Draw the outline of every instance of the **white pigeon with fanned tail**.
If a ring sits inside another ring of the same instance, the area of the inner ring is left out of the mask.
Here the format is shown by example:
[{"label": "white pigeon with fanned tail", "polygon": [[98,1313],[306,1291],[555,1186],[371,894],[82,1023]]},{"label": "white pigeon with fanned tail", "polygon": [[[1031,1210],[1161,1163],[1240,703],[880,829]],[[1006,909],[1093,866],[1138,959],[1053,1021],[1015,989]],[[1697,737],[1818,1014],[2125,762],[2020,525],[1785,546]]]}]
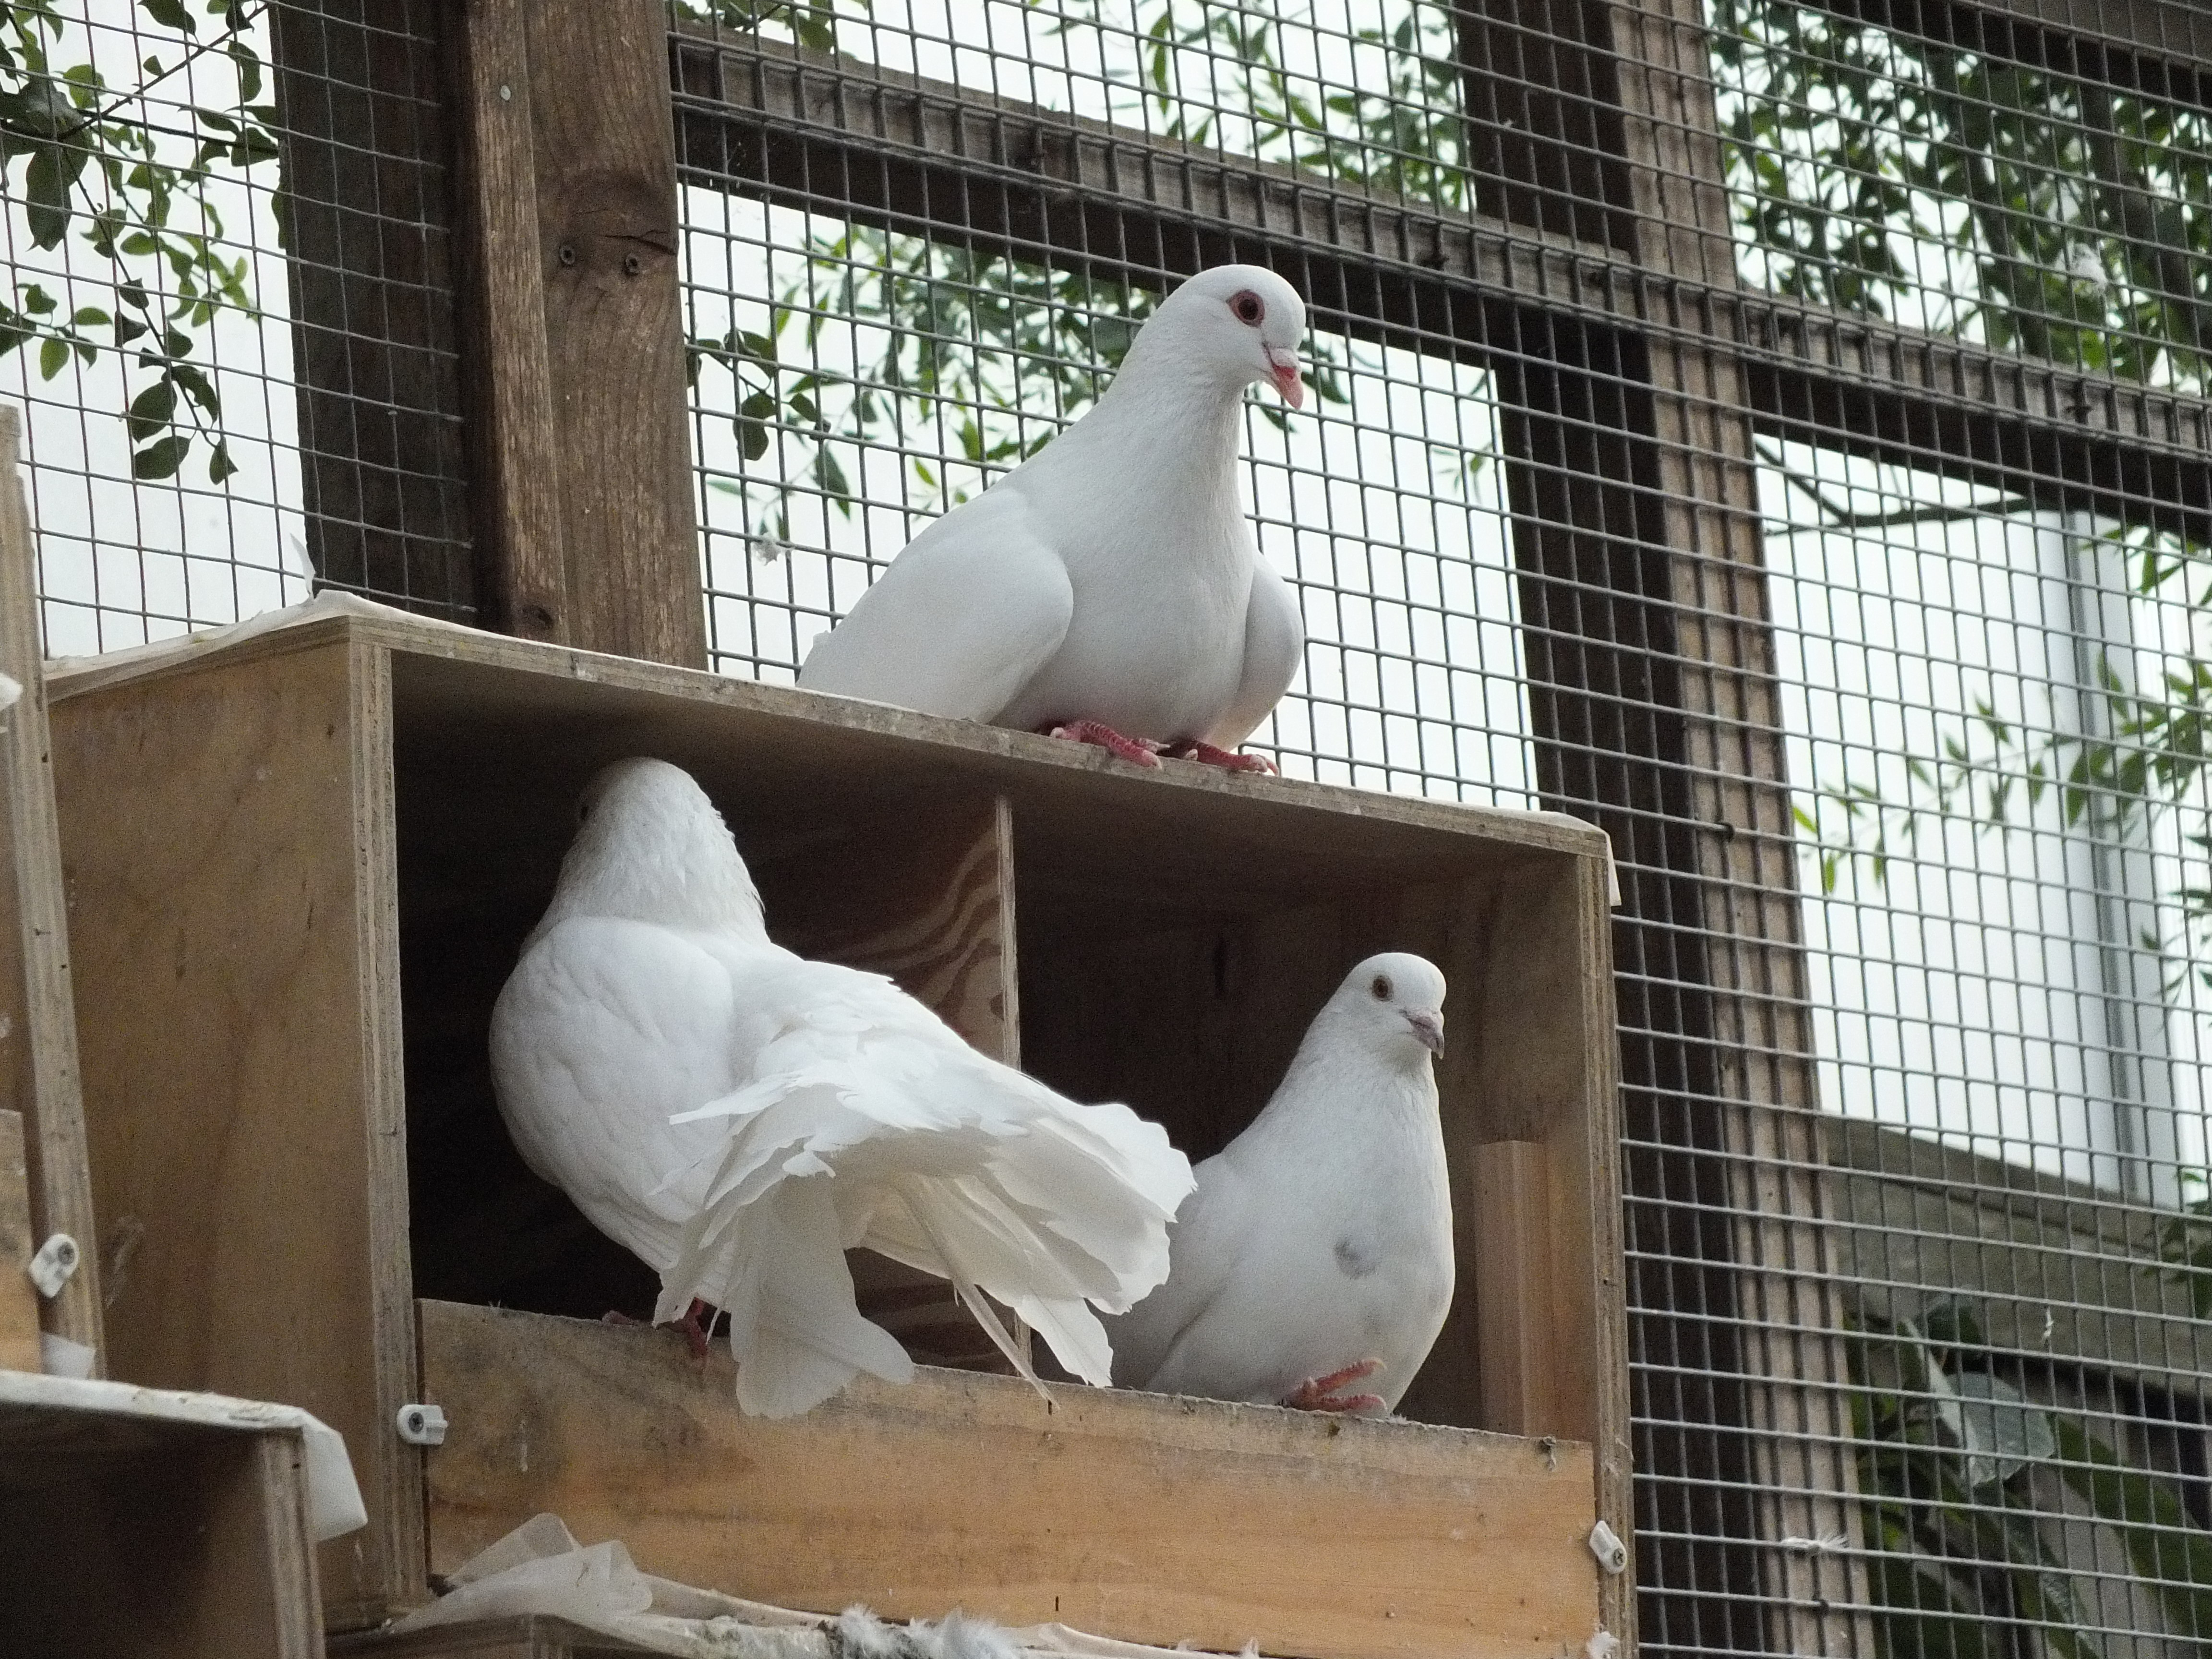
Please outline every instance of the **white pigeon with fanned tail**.
[{"label": "white pigeon with fanned tail", "polygon": [[1079,1105],[981,1054],[886,978],[799,957],[769,940],[757,893],[724,821],[690,776],[667,763],[640,758],[615,763],[592,781],[550,908],[529,939],[493,1012],[491,1053],[499,1108],[532,1170],[564,1189],[594,1224],[660,1273],[657,1320],[676,1319],[696,1297],[728,1315],[740,1406],[751,1413],[782,1417],[809,1410],[861,1370],[902,1382],[913,1365],[896,1340],[859,1312],[842,1251],[860,1245],[948,1279],[1024,1376],[1030,1369],[986,1300],[992,1296],[1036,1330],[1073,1373],[1103,1385],[1113,1362],[1097,1310],[1122,1312],[1160,1282],[1168,1269],[1166,1224],[1193,1184],[1188,1165],[1158,1128],[1119,1104]]},{"label": "white pigeon with fanned tail", "polygon": [[1256,550],[1237,484],[1245,386],[1267,379],[1294,409],[1304,400],[1297,349],[1306,328],[1304,302],[1286,282],[1259,266],[1206,269],[1182,283],[1142,326],[1110,386],[1080,420],[982,493],[924,528],[833,631],[817,639],[798,677],[800,686],[1026,730],[1061,729],[1149,764],[1144,744],[1211,747],[1205,757],[1224,764],[1286,691],[1301,661],[1304,636],[1296,599]]},{"label": "white pigeon with fanned tail", "polygon": [[[1444,975],[1420,956],[1390,952],[1356,966],[1313,1021],[1280,1085],[1260,1116],[1220,1153],[1202,1162],[1172,1232],[1172,1265],[1166,1283],[1110,1328],[1117,1383],[1155,1391],[1329,1411],[1394,1410],[1435,1342],[1449,1305],[1455,1280],[1452,1214],[1432,1057],[1442,1050]],[[1341,1389],[1370,1375],[1379,1379],[1374,1392],[1343,1395]]]}]

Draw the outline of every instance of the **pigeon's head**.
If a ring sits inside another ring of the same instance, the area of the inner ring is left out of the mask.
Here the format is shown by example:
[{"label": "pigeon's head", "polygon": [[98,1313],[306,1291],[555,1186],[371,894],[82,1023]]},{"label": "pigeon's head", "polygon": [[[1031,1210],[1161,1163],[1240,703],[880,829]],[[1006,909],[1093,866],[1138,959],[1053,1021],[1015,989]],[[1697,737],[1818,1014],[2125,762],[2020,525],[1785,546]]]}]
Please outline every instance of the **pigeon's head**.
[{"label": "pigeon's head", "polygon": [[1188,278],[1168,297],[1139,335],[1147,356],[1165,349],[1237,391],[1255,380],[1270,381],[1292,409],[1301,407],[1304,394],[1298,350],[1306,330],[1305,306],[1294,288],[1272,271],[1258,266],[1237,264],[1212,267]]},{"label": "pigeon's head", "polygon": [[578,830],[562,866],[556,908],[667,925],[759,931],[761,908],[757,894],[726,826],[708,797],[688,772],[652,757],[633,757],[605,765],[586,785],[577,805]]},{"label": "pigeon's head", "polygon": [[1367,958],[1352,969],[1331,1001],[1330,1007],[1343,1024],[1389,1057],[1407,1063],[1424,1060],[1443,1051],[1443,1003],[1447,988],[1443,972],[1425,958],[1408,953],[1386,953]]}]

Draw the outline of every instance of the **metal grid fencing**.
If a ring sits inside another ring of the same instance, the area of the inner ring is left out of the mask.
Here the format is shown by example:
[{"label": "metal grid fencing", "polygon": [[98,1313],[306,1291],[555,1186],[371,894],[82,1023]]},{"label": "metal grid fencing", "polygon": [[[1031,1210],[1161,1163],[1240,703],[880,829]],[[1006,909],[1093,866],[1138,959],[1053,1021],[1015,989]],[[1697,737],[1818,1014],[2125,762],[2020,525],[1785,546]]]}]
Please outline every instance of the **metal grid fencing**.
[{"label": "metal grid fencing", "polygon": [[[1642,1635],[1661,1650],[2030,1656],[2172,1653],[2212,1634],[2205,1374],[2203,856],[2201,482],[2212,276],[2205,120],[2176,43],[2033,36],[1990,15],[1717,0],[1702,37],[1651,27],[1653,10],[1346,0],[1255,5],[878,2],[866,9],[676,14],[686,295],[714,653],[726,671],[781,678],[927,516],[977,489],[1081,411],[1160,289],[1201,255],[1270,259],[1313,301],[1322,394],[1301,419],[1250,407],[1247,488],[1264,550],[1297,588],[1312,639],[1304,676],[1258,741],[1290,772],[1373,787],[1595,813],[1621,852]],[[1685,200],[1682,185],[1723,197],[1656,238],[1621,211]],[[2124,386],[2172,396],[2107,421],[2082,418]],[[1640,88],[1608,60],[1642,30]],[[1669,508],[1703,494],[1712,516],[1669,527]],[[1040,174],[1075,200],[1032,202]],[[1732,694],[1737,719],[1696,730]]]},{"label": "metal grid fencing", "polygon": [[[2212,15],[2179,3],[1561,0],[678,1],[669,17],[698,524],[714,665],[780,680],[917,529],[1079,416],[1166,285],[1223,258],[1271,262],[1310,297],[1316,397],[1300,416],[1249,406],[1245,484],[1264,550],[1298,592],[1310,641],[1301,679],[1256,741],[1294,775],[1594,817],[1617,848],[1641,1636],[1657,1650],[1879,1654],[1889,1659],[2164,1659],[2212,1639],[2212,1229],[2204,1096],[2212,848],[2203,768],[2212,595]],[[57,4],[10,8],[9,371],[23,377],[52,649],[104,647],[277,601],[313,575],[464,618],[475,613],[450,313],[436,19],[425,4]],[[148,188],[101,159],[143,142],[179,159],[165,224],[103,237],[101,211],[153,215]],[[75,124],[142,82],[110,132]]]},{"label": "metal grid fencing", "polygon": [[55,654],[101,651],[236,618],[306,597],[316,582],[372,593],[465,621],[472,612],[447,240],[439,49],[429,0],[351,8],[231,0],[34,0],[10,4],[0,39],[0,148],[7,164],[9,289],[0,299],[0,392],[23,408],[48,647]]}]

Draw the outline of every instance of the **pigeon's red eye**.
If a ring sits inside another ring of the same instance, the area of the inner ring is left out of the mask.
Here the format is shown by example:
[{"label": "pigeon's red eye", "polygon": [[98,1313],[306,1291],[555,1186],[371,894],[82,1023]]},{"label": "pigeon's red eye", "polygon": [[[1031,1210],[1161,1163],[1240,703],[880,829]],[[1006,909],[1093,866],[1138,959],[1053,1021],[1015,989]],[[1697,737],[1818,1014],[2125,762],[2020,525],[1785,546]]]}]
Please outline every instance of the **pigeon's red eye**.
[{"label": "pigeon's red eye", "polygon": [[1265,314],[1264,302],[1258,295],[1249,290],[1243,290],[1233,296],[1229,303],[1233,313],[1243,322],[1249,325],[1258,325],[1262,320]]},{"label": "pigeon's red eye", "polygon": [[1380,1000],[1389,1000],[1393,994],[1393,987],[1388,976],[1377,975],[1372,981],[1370,989],[1375,998]]}]

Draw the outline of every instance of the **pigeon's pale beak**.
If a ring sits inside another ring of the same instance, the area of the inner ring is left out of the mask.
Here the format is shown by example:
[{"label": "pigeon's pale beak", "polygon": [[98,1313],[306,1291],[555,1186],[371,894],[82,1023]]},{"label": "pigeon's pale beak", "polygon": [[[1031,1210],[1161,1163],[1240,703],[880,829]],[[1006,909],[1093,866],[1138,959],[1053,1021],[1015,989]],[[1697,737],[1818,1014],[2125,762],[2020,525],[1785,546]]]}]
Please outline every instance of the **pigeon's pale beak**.
[{"label": "pigeon's pale beak", "polygon": [[1405,1017],[1410,1028],[1424,1046],[1436,1055],[1443,1053],[1444,1040],[1441,1012],[1418,1010],[1406,1012]]},{"label": "pigeon's pale beak", "polygon": [[1295,351],[1278,347],[1267,347],[1266,352],[1273,381],[1285,402],[1293,410],[1302,409],[1304,395],[1300,362]]}]

